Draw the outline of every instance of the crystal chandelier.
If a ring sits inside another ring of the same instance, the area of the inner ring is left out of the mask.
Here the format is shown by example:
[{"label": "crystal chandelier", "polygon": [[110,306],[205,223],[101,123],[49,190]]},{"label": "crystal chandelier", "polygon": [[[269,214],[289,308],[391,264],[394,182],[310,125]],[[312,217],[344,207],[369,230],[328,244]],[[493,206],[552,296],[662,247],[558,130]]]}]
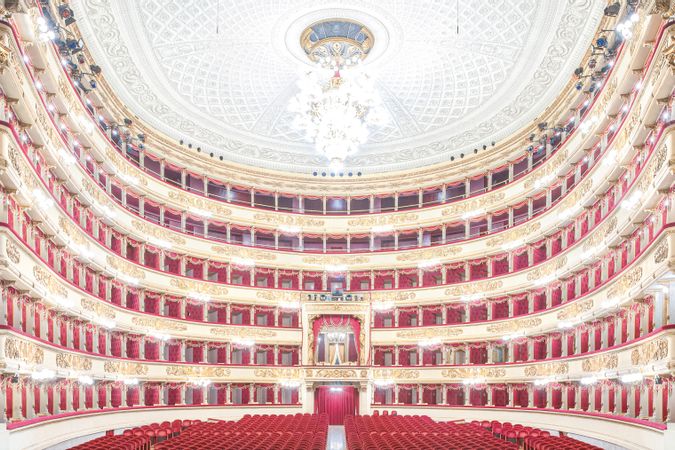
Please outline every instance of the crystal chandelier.
[{"label": "crystal chandelier", "polygon": [[332,20],[316,23],[304,31],[300,42],[309,59],[317,66],[304,74],[298,82],[299,92],[290,102],[289,110],[295,114],[293,125],[304,133],[307,140],[315,145],[316,150],[328,159],[331,169],[338,170],[344,166],[346,158],[356,153],[367,140],[371,129],[383,126],[389,121],[387,111],[383,108],[372,78],[363,70],[361,63],[372,47],[373,37],[366,28],[354,22],[343,20]]}]

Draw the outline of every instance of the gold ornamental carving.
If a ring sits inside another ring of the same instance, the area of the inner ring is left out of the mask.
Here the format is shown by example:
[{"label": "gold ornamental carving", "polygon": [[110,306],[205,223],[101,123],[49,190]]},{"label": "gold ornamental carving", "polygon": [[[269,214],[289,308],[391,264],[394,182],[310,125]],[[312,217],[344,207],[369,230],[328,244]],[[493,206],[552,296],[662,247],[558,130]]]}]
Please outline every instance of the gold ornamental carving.
[{"label": "gold ornamental carving", "polygon": [[111,307],[104,304],[100,301],[87,299],[88,298],[81,298],[81,307],[85,310],[90,311],[101,317],[112,319],[114,319],[116,316],[115,310]]},{"label": "gold ornamental carving", "polygon": [[525,367],[524,372],[526,377],[541,377],[560,376],[568,374],[569,370],[568,363],[545,363]]},{"label": "gold ornamental carving", "polygon": [[131,263],[117,258],[109,255],[106,259],[108,265],[113,269],[118,272],[120,272],[129,277],[137,279],[145,279],[145,271]]},{"label": "gold ornamental carving", "polygon": [[170,280],[170,286],[192,293],[204,294],[214,296],[222,296],[227,295],[228,291],[226,287],[215,284],[202,281],[198,281],[174,278]]},{"label": "gold ornamental carving", "polygon": [[287,292],[271,289],[267,290],[258,290],[256,293],[256,297],[260,299],[268,300],[273,301],[293,301],[298,299],[298,293]]},{"label": "gold ornamental carving", "polygon": [[62,297],[67,297],[67,292],[66,288],[61,285],[54,276],[53,276],[47,271],[38,266],[34,266],[33,270],[33,274],[36,280],[46,288],[51,294],[58,295]]},{"label": "gold ornamental carving", "polygon": [[248,248],[244,248],[232,246],[213,245],[211,248],[214,253],[231,258],[235,257],[240,258],[252,259],[258,261],[271,261],[276,260],[276,255],[269,251],[260,250]]},{"label": "gold ornamental carving", "polygon": [[542,322],[542,318],[523,318],[519,319],[514,319],[491,325],[486,328],[489,333],[511,333],[539,326]]},{"label": "gold ornamental carving", "polygon": [[465,201],[461,201],[442,210],[442,215],[447,216],[470,212],[483,210],[500,202],[505,198],[505,192],[500,192],[498,193],[489,194]]},{"label": "gold ornamental carving", "polygon": [[445,290],[445,296],[456,296],[473,295],[496,290],[503,286],[503,281],[499,280],[492,280],[490,281],[485,281],[466,284],[449,288]]},{"label": "gold ornamental carving", "polygon": [[443,377],[448,378],[462,379],[471,378],[502,378],[506,376],[506,371],[502,368],[492,368],[482,367],[480,368],[456,368],[444,369],[441,373]]},{"label": "gold ornamental carving", "polygon": [[539,267],[529,272],[527,276],[527,281],[535,281],[547,277],[554,276],[555,272],[565,266],[567,262],[567,256],[565,255],[552,261],[543,264]]},{"label": "gold ornamental carving", "polygon": [[656,264],[660,264],[668,258],[668,249],[669,251],[668,241],[663,241],[663,242],[659,244],[655,251],[654,257],[654,261]]},{"label": "gold ornamental carving", "polygon": [[588,299],[576,302],[559,312],[556,317],[560,320],[565,320],[570,319],[590,310],[594,305],[593,299]]},{"label": "gold ornamental carving", "polygon": [[593,232],[591,236],[584,242],[583,247],[584,251],[590,250],[600,244],[615,230],[617,225],[617,221],[616,217],[612,217]]},{"label": "gold ornamental carving", "polygon": [[354,303],[344,302],[322,302],[311,306],[311,310],[315,312],[330,312],[353,313],[363,313],[366,308],[367,310],[367,303],[363,302]]},{"label": "gold ornamental carving", "polygon": [[320,265],[337,265],[360,264],[366,264],[370,262],[370,258],[363,256],[337,255],[329,255],[327,256],[309,256],[302,259],[303,263],[309,264]]},{"label": "gold ornamental carving", "polygon": [[491,238],[486,241],[486,246],[493,247],[505,245],[519,240],[526,236],[527,236],[536,232],[541,228],[541,222],[535,222],[524,227],[500,233],[495,237]]},{"label": "gold ornamental carving", "polygon": [[534,172],[524,181],[524,188],[528,190],[534,187],[537,188],[541,188],[546,187],[543,185],[537,186],[537,181],[542,180],[551,179],[553,182],[553,177],[559,170],[561,165],[566,162],[568,155],[568,150],[566,147],[565,150],[555,154],[548,162]]},{"label": "gold ornamental carving", "polygon": [[437,258],[442,258],[456,255],[462,252],[462,247],[450,246],[442,246],[437,248],[426,249],[421,251],[415,251],[407,252],[397,255],[397,261],[415,261],[432,259]]},{"label": "gold ornamental carving", "polygon": [[137,363],[117,361],[106,361],[104,364],[104,371],[107,373],[112,373],[124,375],[146,375],[148,372],[148,366],[143,364]]},{"label": "gold ornamental carving", "polygon": [[235,338],[262,338],[275,337],[277,333],[271,330],[265,329],[242,327],[230,327],[222,326],[224,327],[211,328],[209,332],[213,335]]},{"label": "gold ornamental carving", "polygon": [[215,204],[215,202],[210,201],[194,196],[188,195],[182,192],[178,192],[170,191],[168,195],[170,199],[187,209],[191,208],[196,210],[205,211],[220,216],[228,216],[232,214],[231,210],[221,205]]},{"label": "gold ornamental carving", "polygon": [[297,368],[256,368],[254,371],[254,376],[257,378],[265,378],[288,379],[297,379],[301,377],[301,369]]},{"label": "gold ornamental carving", "polygon": [[647,191],[648,187],[652,184],[657,177],[656,175],[663,166],[666,161],[667,148],[665,144],[662,144],[656,151],[649,164],[640,177],[640,180],[638,184],[638,190],[643,192]]},{"label": "gold ornamental carving", "polygon": [[216,377],[221,378],[230,376],[231,372],[229,368],[217,367],[202,367],[191,365],[174,365],[166,367],[166,374],[170,376],[197,377]]},{"label": "gold ornamental carving", "polygon": [[20,262],[20,254],[18,249],[16,245],[12,242],[8,240],[7,240],[5,244],[5,249],[7,256],[12,263],[17,264]]},{"label": "gold ornamental carving", "polygon": [[176,245],[185,245],[185,239],[166,229],[137,220],[132,220],[132,226],[135,231],[147,238],[149,237],[153,237],[159,240],[166,241]]},{"label": "gold ornamental carving", "polygon": [[618,366],[618,356],[615,354],[602,354],[586,359],[582,363],[582,370],[585,372],[599,372],[608,369],[616,369]]},{"label": "gold ornamental carving", "polygon": [[151,328],[157,330],[179,331],[183,331],[187,330],[187,326],[183,324],[170,320],[151,317],[132,317],[132,323],[139,326]]},{"label": "gold ornamental carving", "polygon": [[5,340],[4,353],[6,358],[16,360],[22,361],[28,364],[40,364],[44,363],[44,351],[34,343],[20,339],[10,337]]},{"label": "gold ornamental carving", "polygon": [[395,369],[373,369],[373,377],[377,379],[384,379],[407,380],[418,379],[420,374],[419,370],[404,369]]},{"label": "gold ornamental carving", "polygon": [[70,220],[60,216],[59,221],[59,226],[62,231],[70,238],[72,242],[81,246],[87,246],[88,244],[87,240],[84,236],[80,231]]},{"label": "gold ornamental carving", "polygon": [[397,332],[396,337],[404,339],[421,339],[444,338],[461,335],[464,331],[462,329],[457,327],[447,328],[424,328],[413,330],[406,330]]},{"label": "gold ornamental carving", "polygon": [[88,371],[92,369],[92,360],[88,358],[83,356],[66,353],[61,352],[56,355],[56,366],[63,369],[69,369],[81,371],[84,370]]},{"label": "gold ornamental carving", "polygon": [[372,227],[376,226],[397,225],[407,225],[417,222],[419,217],[418,214],[412,213],[407,213],[401,214],[380,216],[362,217],[348,220],[348,226],[368,226]]},{"label": "gold ornamental carving", "polygon": [[391,292],[391,293],[379,291],[371,293],[371,301],[374,302],[389,301],[400,302],[414,300],[416,297],[416,293],[412,291]]},{"label": "gold ornamental carving", "polygon": [[340,379],[353,378],[359,378],[355,369],[341,368],[320,368],[316,369],[305,369],[306,377],[323,378],[336,378]]},{"label": "gold ornamental carving", "polygon": [[642,276],[642,267],[637,267],[619,278],[612,288],[608,291],[607,298],[610,299],[629,292],[631,288],[635,286],[641,280]]},{"label": "gold ornamental carving", "polygon": [[632,350],[631,355],[631,362],[633,366],[642,366],[654,361],[658,361],[668,357],[668,341],[664,338],[660,338],[653,341],[642,344]]},{"label": "gold ornamental carving", "polygon": [[277,214],[265,213],[256,213],[254,216],[254,220],[272,225],[278,226],[282,225],[287,226],[296,226],[300,227],[304,226],[313,227],[322,227],[326,224],[324,220],[307,217],[305,217],[298,215],[278,213]]},{"label": "gold ornamental carving", "polygon": [[144,186],[148,184],[145,174],[141,174],[137,169],[122,158],[117,151],[109,147],[106,152],[107,161],[114,166],[118,177],[123,182],[132,179],[136,182]]},{"label": "gold ornamental carving", "polygon": [[86,192],[87,192],[92,199],[96,201],[99,205],[103,206],[107,206],[112,209],[117,208],[111,204],[107,195],[102,192],[97,186],[93,184],[87,176],[83,176],[82,179],[81,184]]}]

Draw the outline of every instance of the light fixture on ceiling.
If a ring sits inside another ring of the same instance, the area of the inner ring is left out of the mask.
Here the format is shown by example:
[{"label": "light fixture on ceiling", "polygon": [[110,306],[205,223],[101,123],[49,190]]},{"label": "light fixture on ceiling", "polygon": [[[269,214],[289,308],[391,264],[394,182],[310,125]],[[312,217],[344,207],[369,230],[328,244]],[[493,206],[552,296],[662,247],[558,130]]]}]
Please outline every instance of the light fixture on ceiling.
[{"label": "light fixture on ceiling", "polygon": [[317,151],[328,160],[331,171],[338,172],[343,169],[347,158],[355,154],[368,139],[371,129],[385,126],[389,120],[388,113],[382,105],[372,77],[363,68],[361,63],[367,56],[373,46],[373,35],[366,27],[353,21],[342,19],[332,19],[310,25],[301,35],[301,45],[307,56],[316,65],[314,69],[304,73],[298,83],[300,91],[289,103],[289,110],[295,114],[294,126],[304,133],[307,140],[313,143]]}]

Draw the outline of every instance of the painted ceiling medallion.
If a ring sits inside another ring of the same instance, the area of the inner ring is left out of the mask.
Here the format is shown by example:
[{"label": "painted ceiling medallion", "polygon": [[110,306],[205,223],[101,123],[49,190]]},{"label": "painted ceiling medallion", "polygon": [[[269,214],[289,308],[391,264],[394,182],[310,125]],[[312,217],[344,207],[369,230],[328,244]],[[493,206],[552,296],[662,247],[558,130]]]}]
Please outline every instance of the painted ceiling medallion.
[{"label": "painted ceiling medallion", "polygon": [[[353,34],[354,41],[371,47],[364,61],[391,120],[386,125],[370,131],[367,142],[349,160],[350,169],[372,173],[420,167],[449,160],[493,140],[500,141],[535,120],[557,98],[588,49],[607,4],[605,0],[575,0],[559,1],[515,0],[458,2],[454,0],[343,0],[339,2],[296,0],[265,2],[250,0],[220,0],[220,15],[217,0],[69,0],[84,40],[114,92],[133,114],[176,141],[183,139],[230,161],[258,167],[305,173],[324,167],[326,161],[293,123],[296,114],[288,110],[289,101],[298,93],[298,64],[311,65],[300,41],[303,31],[328,18],[362,25],[372,33],[372,43]],[[321,30],[316,29],[308,36],[319,40]]]}]

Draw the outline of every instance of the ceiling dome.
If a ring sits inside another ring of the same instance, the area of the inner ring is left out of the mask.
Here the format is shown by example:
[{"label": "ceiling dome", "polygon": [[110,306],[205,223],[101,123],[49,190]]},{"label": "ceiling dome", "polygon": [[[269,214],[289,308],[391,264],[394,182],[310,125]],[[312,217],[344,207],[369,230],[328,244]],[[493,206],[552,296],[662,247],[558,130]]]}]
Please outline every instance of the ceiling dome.
[{"label": "ceiling dome", "polygon": [[116,94],[140,119],[176,140],[185,139],[233,162],[307,174],[326,163],[293,125],[293,115],[288,109],[289,100],[296,94],[300,69],[309,62],[301,43],[302,32],[320,21],[362,24],[372,35],[364,64],[376,80],[377,88],[391,119],[387,125],[371,132],[367,143],[346,164],[370,173],[411,168],[442,162],[457,154],[505,137],[536,119],[562,90],[593,38],[606,2],[599,0],[544,1],[516,0],[465,2],[431,0],[343,1],[339,3],[293,0],[269,2],[242,0],[121,0],[109,3],[96,0],[72,0],[79,27],[87,46]]}]

